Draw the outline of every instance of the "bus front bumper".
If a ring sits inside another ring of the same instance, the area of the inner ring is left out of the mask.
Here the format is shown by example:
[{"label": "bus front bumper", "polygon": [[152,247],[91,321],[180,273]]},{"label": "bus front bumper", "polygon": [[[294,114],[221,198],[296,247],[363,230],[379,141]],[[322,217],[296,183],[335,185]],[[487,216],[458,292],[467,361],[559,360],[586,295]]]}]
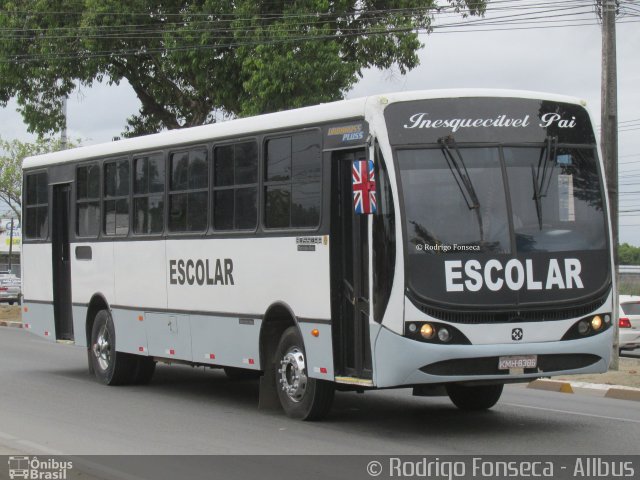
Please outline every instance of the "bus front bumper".
[{"label": "bus front bumper", "polygon": [[[376,337],[374,347],[374,385],[379,388],[410,386],[424,384],[459,382],[485,382],[508,383],[558,375],[593,373],[602,373],[607,371],[609,363],[614,329],[610,328],[601,334],[577,340],[545,342],[480,345],[440,345],[421,342],[404,337],[382,327]],[[498,370],[499,357],[537,355],[537,365],[535,369]]]}]

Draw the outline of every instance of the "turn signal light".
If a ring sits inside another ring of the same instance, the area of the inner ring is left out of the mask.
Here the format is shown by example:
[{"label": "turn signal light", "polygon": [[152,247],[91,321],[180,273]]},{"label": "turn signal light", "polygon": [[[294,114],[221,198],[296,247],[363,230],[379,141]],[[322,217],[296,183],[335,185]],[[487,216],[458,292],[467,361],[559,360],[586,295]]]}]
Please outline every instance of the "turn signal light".
[{"label": "turn signal light", "polygon": [[622,328],[631,328],[631,324],[629,318],[625,317],[621,317],[620,319],[619,317],[619,327]]}]

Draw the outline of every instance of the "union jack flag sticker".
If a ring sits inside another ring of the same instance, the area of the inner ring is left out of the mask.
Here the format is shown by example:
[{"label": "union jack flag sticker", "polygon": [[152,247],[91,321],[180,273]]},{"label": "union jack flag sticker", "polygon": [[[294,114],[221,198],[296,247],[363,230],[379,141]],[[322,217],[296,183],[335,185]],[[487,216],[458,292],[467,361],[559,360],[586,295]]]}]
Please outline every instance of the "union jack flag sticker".
[{"label": "union jack flag sticker", "polygon": [[352,181],[354,208],[356,214],[371,214],[376,213],[377,209],[376,194],[376,185],[374,169],[374,164],[372,160],[359,160],[353,162],[352,175]]}]

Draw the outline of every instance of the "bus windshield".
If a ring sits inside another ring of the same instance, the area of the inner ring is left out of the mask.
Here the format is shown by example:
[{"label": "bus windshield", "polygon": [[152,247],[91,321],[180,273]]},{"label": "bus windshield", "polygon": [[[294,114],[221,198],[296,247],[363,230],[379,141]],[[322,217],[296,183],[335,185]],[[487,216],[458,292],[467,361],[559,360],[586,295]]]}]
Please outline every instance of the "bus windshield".
[{"label": "bus windshield", "polygon": [[[487,275],[482,261],[491,257],[499,262],[482,282],[496,285],[509,258],[521,259],[514,272],[509,272],[513,280],[520,271],[523,279],[529,274],[534,291],[540,281],[543,292],[551,256],[562,252],[579,252],[583,255],[606,255],[606,222],[594,147],[552,146],[550,142],[538,145],[473,147],[457,146],[455,154],[463,168],[452,168],[448,150],[441,147],[397,149],[397,154],[404,203],[409,286],[420,296],[433,298],[438,289],[433,288],[431,275],[424,275],[445,260],[460,259],[460,263],[445,265],[445,274],[454,275],[448,286],[461,286],[463,291],[471,294],[480,282],[471,282],[465,290],[465,259],[475,259],[470,276]],[[580,281],[571,282],[578,295],[584,296],[588,289],[582,281],[587,271],[580,265]],[[525,300],[526,281],[518,289],[520,301]],[[568,290],[566,281],[563,286],[550,284],[551,290]],[[533,267],[535,258],[540,265],[534,279]],[[476,198],[475,202],[468,202],[469,187]],[[460,181],[461,175],[467,175],[467,187]],[[596,290],[603,283],[594,279],[593,285]],[[478,294],[472,303],[484,303]],[[529,292],[530,301],[534,299],[536,292]],[[527,269],[527,258],[531,263],[531,273]],[[451,287],[447,293],[461,291]],[[456,304],[465,303],[464,299],[457,299]],[[542,257],[546,257],[547,265],[543,265]]]}]

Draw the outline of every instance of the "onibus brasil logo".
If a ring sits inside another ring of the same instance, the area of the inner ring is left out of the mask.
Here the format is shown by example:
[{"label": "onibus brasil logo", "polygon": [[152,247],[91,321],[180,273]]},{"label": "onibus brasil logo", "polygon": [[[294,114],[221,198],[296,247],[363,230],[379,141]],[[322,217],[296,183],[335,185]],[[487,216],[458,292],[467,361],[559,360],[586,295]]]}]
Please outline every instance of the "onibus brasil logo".
[{"label": "onibus brasil logo", "polygon": [[9,476],[10,480],[19,479],[44,480],[67,480],[67,471],[73,468],[72,462],[68,461],[61,461],[49,458],[45,460],[39,460],[38,457],[18,456],[9,456],[8,460]]}]

